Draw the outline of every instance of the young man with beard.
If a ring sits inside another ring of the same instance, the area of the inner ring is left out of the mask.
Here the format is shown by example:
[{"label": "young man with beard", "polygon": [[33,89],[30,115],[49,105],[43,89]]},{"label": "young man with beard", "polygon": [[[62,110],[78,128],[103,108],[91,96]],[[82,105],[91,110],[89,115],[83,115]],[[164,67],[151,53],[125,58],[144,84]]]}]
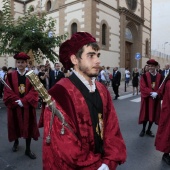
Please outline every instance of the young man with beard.
[{"label": "young man with beard", "polygon": [[31,138],[35,139],[33,140],[38,140],[39,134],[36,117],[36,109],[35,111],[38,101],[38,94],[34,89],[34,88],[26,77],[25,75],[27,71],[26,72],[27,61],[30,57],[26,54],[22,52],[15,54],[13,58],[17,60],[16,61],[17,70],[7,74],[6,81],[6,82],[10,88],[6,87],[4,89],[4,95],[3,99],[6,106],[7,106],[8,118],[8,138],[10,142],[14,141],[13,148],[12,146],[12,151],[14,152],[18,151],[19,147],[19,138],[24,137],[26,142],[26,146],[25,155],[31,158],[32,159],[36,159],[36,155],[32,152],[30,148],[31,142]]},{"label": "young man with beard", "polygon": [[121,134],[115,110],[109,92],[105,86],[99,82],[95,81],[96,77],[99,73],[100,59],[99,60],[100,54],[99,47],[94,37],[86,32],[78,32],[73,34],[71,38],[62,44],[59,51],[60,61],[67,70],[73,67],[73,74],[68,78],[63,78],[50,89],[49,93],[56,102],[56,107],[61,111],[72,130],[65,127],[65,134],[61,136],[60,131],[63,125],[56,116],[54,118],[51,130],[50,131],[49,124],[51,117],[51,111],[47,108],[45,109],[44,116],[44,139],[50,132],[51,138],[50,146],[46,144],[45,139],[43,143],[43,164],[44,170],[52,169],[73,170],[77,169],[82,170],[115,170],[118,165],[124,163],[126,159],[126,149],[124,141]]}]

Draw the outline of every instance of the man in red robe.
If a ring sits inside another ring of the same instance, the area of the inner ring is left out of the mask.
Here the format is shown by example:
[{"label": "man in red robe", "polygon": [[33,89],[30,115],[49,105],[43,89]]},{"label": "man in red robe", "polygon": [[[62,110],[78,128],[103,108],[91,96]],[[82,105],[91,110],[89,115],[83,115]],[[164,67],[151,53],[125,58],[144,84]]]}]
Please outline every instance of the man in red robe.
[{"label": "man in red robe", "polygon": [[[143,128],[140,134],[140,137],[142,137],[145,135],[145,131],[148,136],[154,137],[154,135],[151,130],[151,128],[154,121],[157,125],[158,124],[160,115],[161,107],[161,94],[160,89],[159,87],[162,81],[162,78],[161,74],[156,71],[156,70],[158,63],[158,62],[153,59],[151,59],[147,61],[147,62],[149,69],[149,71],[142,75],[140,82],[141,99],[141,103],[139,119],[139,124],[143,124]],[[146,129],[147,122],[149,122],[149,124],[146,132]]]},{"label": "man in red robe", "polygon": [[[65,69],[69,69],[73,66],[73,74],[68,78],[63,78],[50,89],[49,93],[56,102],[56,106],[64,116],[71,129],[65,127],[65,134],[63,135],[59,133],[62,128],[62,123],[55,115],[52,126],[50,129],[51,112],[46,106],[43,119],[44,123],[43,159],[43,169],[47,170],[51,169],[60,170],[115,170],[117,166],[125,162],[126,158],[126,149],[124,141],[121,134],[115,110],[109,92],[105,86],[99,82],[95,81],[95,79],[99,72],[100,60],[99,61],[100,54],[99,47],[94,37],[86,32],[77,32],[68,40],[61,45],[59,53],[61,63],[62,63]],[[51,141],[50,145],[46,144],[45,138],[50,134],[51,136]]]},{"label": "man in red robe", "polygon": [[14,141],[14,144],[12,149],[15,153],[18,149],[19,141],[18,139],[22,137],[26,139],[26,146],[25,155],[26,155],[32,159],[36,159],[36,155],[30,150],[31,140],[32,137],[34,140],[38,140],[39,134],[36,117],[36,108],[38,100],[38,94],[34,89],[34,88],[26,77],[25,75],[26,73],[27,59],[29,59],[28,55],[22,52],[15,54],[14,58],[16,61],[17,70],[12,72],[12,73],[7,74],[6,82],[9,87],[10,88],[6,87],[4,89],[4,95],[3,99],[6,106],[7,106],[8,120],[8,138],[10,142]]},{"label": "man in red robe", "polygon": [[160,115],[160,119],[159,121],[158,128],[156,136],[155,144],[156,148],[156,150],[158,150],[164,153],[162,157],[162,161],[163,159],[169,166],[170,164],[170,154],[169,156],[170,150],[170,103],[169,105],[170,97],[170,72],[169,74],[166,78],[165,85],[164,83],[163,90],[163,100],[162,107]]}]

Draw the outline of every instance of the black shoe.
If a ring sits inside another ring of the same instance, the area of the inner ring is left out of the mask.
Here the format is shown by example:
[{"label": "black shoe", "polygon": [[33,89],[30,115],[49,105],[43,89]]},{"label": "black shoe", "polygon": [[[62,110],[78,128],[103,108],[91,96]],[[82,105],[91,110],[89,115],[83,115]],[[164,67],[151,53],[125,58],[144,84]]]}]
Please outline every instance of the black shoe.
[{"label": "black shoe", "polygon": [[139,135],[141,137],[143,137],[145,135],[145,131],[142,130]]},{"label": "black shoe", "polygon": [[13,146],[12,149],[13,152],[17,152],[18,150],[18,148],[19,142],[17,142],[15,141]]},{"label": "black shoe", "polygon": [[148,131],[147,129],[146,134],[151,137],[155,137],[155,135],[151,132],[153,131]]},{"label": "black shoe", "polygon": [[164,154],[162,157],[163,162],[164,160],[169,166],[170,164],[170,156],[168,154]]},{"label": "black shoe", "polygon": [[31,158],[32,159],[36,159],[36,156],[33,152],[29,151],[25,151],[25,155]]}]

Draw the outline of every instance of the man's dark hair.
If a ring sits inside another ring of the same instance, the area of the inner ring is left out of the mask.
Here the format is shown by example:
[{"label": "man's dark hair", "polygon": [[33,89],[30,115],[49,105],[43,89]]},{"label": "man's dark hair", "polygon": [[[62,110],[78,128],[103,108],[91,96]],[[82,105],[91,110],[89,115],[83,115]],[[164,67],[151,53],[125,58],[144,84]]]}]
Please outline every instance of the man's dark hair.
[{"label": "man's dark hair", "polygon": [[4,67],[3,65],[2,70],[6,72],[7,71],[7,67],[5,65]]},{"label": "man's dark hair", "polygon": [[[85,45],[88,46],[86,47],[91,46],[93,50],[97,51],[101,49],[100,48],[99,45],[95,42],[91,43]],[[84,45],[81,49],[80,48],[76,54],[76,57],[81,59],[81,56],[84,51],[84,47],[83,49]]]}]

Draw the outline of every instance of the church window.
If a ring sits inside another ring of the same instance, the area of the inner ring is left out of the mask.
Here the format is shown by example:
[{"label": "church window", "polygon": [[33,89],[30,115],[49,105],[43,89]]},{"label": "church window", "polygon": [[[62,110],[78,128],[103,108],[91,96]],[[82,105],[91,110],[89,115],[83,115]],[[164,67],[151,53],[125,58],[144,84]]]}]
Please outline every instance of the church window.
[{"label": "church window", "polygon": [[47,3],[47,11],[50,11],[51,7],[51,1],[49,0]]},{"label": "church window", "polygon": [[130,29],[128,28],[126,28],[125,33],[125,37],[127,40],[132,41],[133,39],[132,33]]},{"label": "church window", "polygon": [[149,42],[150,41],[146,40],[145,45],[145,55],[148,56],[149,54]]},{"label": "church window", "polygon": [[71,28],[71,35],[72,35],[77,32],[77,23],[72,23]]},{"label": "church window", "polygon": [[102,45],[106,45],[106,32],[107,28],[106,24],[103,24],[102,27]]},{"label": "church window", "polygon": [[137,5],[137,0],[126,0],[127,5],[129,9],[134,11],[136,9]]}]

